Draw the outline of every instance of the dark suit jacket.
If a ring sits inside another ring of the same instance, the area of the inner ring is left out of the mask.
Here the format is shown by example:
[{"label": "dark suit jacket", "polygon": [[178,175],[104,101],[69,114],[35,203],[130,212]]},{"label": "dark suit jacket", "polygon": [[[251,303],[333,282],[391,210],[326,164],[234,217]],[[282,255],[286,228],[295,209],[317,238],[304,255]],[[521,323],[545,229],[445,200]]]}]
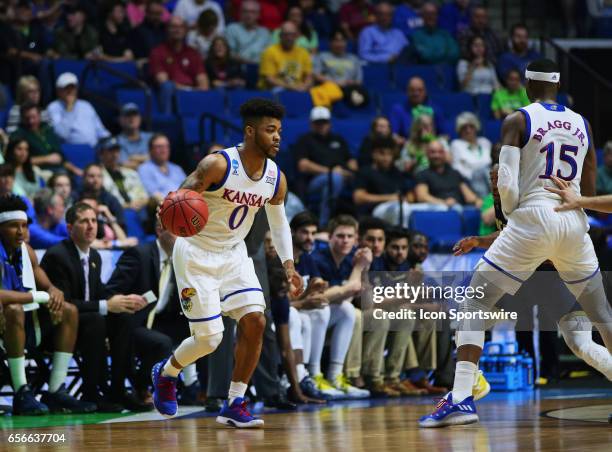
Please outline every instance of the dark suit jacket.
[{"label": "dark suit jacket", "polygon": [[[117,263],[114,271],[106,286],[110,294],[133,294],[142,295],[151,290],[159,299],[160,256],[157,244],[153,241],[125,250]],[[180,307],[174,274],[172,273],[170,278],[169,299],[164,309],[159,315],[171,314],[179,315]],[[145,324],[149,312],[156,305],[152,304],[134,314],[135,319],[137,324]]]},{"label": "dark suit jacket", "polygon": [[101,280],[101,269],[102,265],[100,255],[95,249],[91,248],[89,254],[89,277],[90,301],[84,301],[85,295],[85,278],[78,251],[71,239],[66,239],[47,250],[40,264],[54,286],[63,291],[66,300],[76,305],[80,312],[99,312],[99,300],[107,299],[107,291]]}]

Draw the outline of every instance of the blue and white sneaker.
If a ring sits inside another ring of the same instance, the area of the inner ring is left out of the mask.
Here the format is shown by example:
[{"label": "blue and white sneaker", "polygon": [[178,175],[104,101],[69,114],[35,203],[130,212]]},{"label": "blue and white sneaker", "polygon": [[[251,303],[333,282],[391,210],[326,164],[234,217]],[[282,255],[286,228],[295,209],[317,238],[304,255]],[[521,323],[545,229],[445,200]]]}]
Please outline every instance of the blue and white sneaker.
[{"label": "blue and white sneaker", "polygon": [[238,428],[253,428],[263,426],[264,422],[262,419],[254,417],[248,410],[246,401],[242,398],[235,398],[231,405],[229,405],[227,400],[225,400],[222,408],[216,419],[216,422]]},{"label": "blue and white sneaker", "polygon": [[419,419],[419,426],[425,428],[431,428],[442,427],[452,425],[464,425],[478,422],[479,419],[477,414],[473,396],[466,397],[461,403],[453,404],[451,392],[444,398],[440,399],[436,407],[436,410],[431,414],[424,416]]},{"label": "blue and white sneaker", "polygon": [[163,368],[167,360],[166,359],[154,365],[152,369],[152,379],[154,391],[153,394],[153,398],[154,406],[161,415],[167,418],[171,418],[177,415],[178,407],[176,393],[177,378],[170,377],[162,375]]}]

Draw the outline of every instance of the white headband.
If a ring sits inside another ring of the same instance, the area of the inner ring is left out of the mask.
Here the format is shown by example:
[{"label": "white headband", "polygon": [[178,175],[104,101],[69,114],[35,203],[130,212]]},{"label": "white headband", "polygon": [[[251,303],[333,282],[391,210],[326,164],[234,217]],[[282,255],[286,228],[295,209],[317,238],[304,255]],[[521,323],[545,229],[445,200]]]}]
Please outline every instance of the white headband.
[{"label": "white headband", "polygon": [[543,82],[558,83],[560,80],[560,73],[558,72],[547,73],[543,72],[538,72],[526,70],[525,73],[525,78],[530,80],[545,81]]},{"label": "white headband", "polygon": [[0,223],[2,223],[15,220],[22,220],[27,221],[28,219],[26,212],[19,210],[15,210],[17,211],[9,211],[0,213]]}]

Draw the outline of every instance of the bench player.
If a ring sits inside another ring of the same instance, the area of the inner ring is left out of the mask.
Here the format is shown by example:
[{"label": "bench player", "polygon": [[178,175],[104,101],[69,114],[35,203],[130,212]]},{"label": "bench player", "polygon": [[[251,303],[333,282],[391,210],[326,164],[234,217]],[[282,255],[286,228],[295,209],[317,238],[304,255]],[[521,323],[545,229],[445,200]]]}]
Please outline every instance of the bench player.
[{"label": "bench player", "polygon": [[164,416],[173,417],[177,414],[176,385],[178,375],[183,368],[215,350],[221,341],[224,326],[220,315],[226,315],[236,320],[238,327],[238,337],[235,352],[235,363],[228,395],[216,422],[243,428],[263,426],[263,420],[254,417],[248,412],[244,398],[248,383],[259,360],[265,323],[265,300],[251,260],[248,256],[244,239],[251,227],[256,213],[261,207],[265,207],[273,242],[289,280],[297,294],[302,290],[302,280],[294,269],[291,233],[283,205],[287,187],[285,176],[271,158],[277,155],[280,145],[281,120],[284,114],[283,106],[269,100],[254,98],[243,104],[240,111],[243,122],[244,142],[234,147],[206,156],[180,187],[200,192],[209,205],[209,218],[204,230],[191,238],[177,238],[173,253],[173,261],[182,309],[190,325],[192,336],[182,342],[171,357],[154,365],[152,372],[155,408]]}]

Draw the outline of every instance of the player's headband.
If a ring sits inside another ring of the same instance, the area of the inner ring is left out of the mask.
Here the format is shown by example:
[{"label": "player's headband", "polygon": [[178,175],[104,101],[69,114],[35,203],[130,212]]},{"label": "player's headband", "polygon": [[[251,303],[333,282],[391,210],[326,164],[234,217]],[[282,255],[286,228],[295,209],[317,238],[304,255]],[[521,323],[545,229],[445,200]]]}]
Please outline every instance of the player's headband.
[{"label": "player's headband", "polygon": [[0,223],[2,223],[15,220],[20,220],[27,221],[28,219],[26,212],[20,210],[16,210],[14,211],[9,211],[0,213]]},{"label": "player's headband", "polygon": [[558,83],[560,80],[560,72],[553,72],[549,73],[543,72],[538,72],[526,70],[525,73],[525,78],[530,80],[545,81],[543,82]]}]

